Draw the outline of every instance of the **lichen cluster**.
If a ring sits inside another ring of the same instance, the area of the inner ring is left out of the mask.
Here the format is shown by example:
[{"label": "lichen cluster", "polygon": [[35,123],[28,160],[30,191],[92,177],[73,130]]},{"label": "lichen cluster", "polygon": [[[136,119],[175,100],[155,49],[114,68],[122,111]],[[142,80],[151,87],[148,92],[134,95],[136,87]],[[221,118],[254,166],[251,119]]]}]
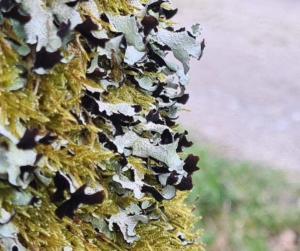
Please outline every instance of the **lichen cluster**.
[{"label": "lichen cluster", "polygon": [[[188,96],[185,92],[185,86],[189,81],[189,60],[191,56],[200,59],[204,45],[195,39],[199,34],[199,25],[193,25],[191,31],[173,29],[171,19],[178,11],[171,8],[166,0],[112,0],[0,0],[0,249],[13,251],[32,250],[190,250],[202,250],[202,245],[194,241],[200,233],[191,231],[196,220],[182,200],[192,188],[192,173],[197,170],[198,157],[184,154],[182,148],[192,146],[186,137],[187,132],[178,132],[175,122],[180,105],[186,103]],[[180,66],[167,60],[167,55],[170,51],[179,62]]]}]

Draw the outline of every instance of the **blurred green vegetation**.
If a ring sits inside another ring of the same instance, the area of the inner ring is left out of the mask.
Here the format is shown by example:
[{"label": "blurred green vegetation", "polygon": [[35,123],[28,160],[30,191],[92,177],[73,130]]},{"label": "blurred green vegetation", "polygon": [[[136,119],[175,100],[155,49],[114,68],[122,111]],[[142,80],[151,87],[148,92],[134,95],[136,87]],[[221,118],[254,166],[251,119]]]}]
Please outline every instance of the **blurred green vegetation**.
[{"label": "blurred green vegetation", "polygon": [[254,164],[242,162],[235,162],[219,156],[209,147],[202,148],[194,147],[187,152],[200,156],[200,161],[198,164],[200,171],[196,172],[193,177],[193,181],[195,185],[193,191],[186,202],[195,205],[194,213],[203,217],[198,223],[196,227],[204,229],[204,234],[200,240],[206,244],[206,251],[266,251],[270,250],[270,242],[275,239],[279,234],[288,229],[298,234],[300,233],[300,185],[291,181],[283,171],[276,170]]}]

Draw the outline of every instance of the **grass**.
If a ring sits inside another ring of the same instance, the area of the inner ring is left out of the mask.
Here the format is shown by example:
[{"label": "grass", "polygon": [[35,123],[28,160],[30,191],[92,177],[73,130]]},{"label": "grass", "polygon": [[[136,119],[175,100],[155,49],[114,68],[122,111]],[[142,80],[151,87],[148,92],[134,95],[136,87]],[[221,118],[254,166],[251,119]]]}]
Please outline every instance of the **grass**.
[{"label": "grass", "polygon": [[[287,229],[300,233],[300,207],[299,203],[300,187],[290,182],[282,171],[272,169],[248,163],[234,162],[230,161],[215,154],[208,148],[198,148],[194,147],[189,152],[201,157],[199,164],[200,170],[194,174],[193,179],[195,186],[191,194],[188,199],[188,203],[196,205],[195,214],[202,216],[202,220],[198,223],[197,228],[204,228],[204,234],[200,240],[206,244],[206,251],[266,251],[270,250],[269,244],[271,240]],[[196,199],[199,194],[199,200]]]}]

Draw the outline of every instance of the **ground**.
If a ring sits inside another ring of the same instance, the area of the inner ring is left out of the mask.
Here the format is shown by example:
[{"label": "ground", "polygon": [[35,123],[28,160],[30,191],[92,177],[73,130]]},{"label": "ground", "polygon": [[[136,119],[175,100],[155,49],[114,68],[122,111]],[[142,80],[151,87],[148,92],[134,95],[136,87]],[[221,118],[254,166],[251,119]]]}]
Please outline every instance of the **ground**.
[{"label": "ground", "polygon": [[[176,27],[189,27],[195,23],[200,23],[202,28],[202,35],[205,39],[207,46],[201,62],[191,60],[191,81],[187,88],[191,96],[186,108],[192,112],[181,112],[180,117],[180,123],[183,128],[188,128],[190,132],[190,137],[199,144],[206,143],[216,146],[222,154],[233,159],[247,160],[280,169],[287,170],[295,182],[299,181],[300,175],[300,50],[300,24],[299,20],[300,2],[295,0],[186,0],[173,0],[172,5],[180,9],[175,20],[180,24]],[[283,229],[282,233],[269,239],[271,251],[294,251],[299,249],[296,232],[291,229]],[[221,248],[212,245],[209,250],[224,250],[224,242]],[[218,235],[214,245],[221,244],[217,241],[223,237]]]},{"label": "ground", "polygon": [[191,96],[186,106],[191,112],[181,112],[180,117],[180,122],[184,128],[190,128],[190,136],[195,140],[217,145],[229,157],[254,161],[274,167],[300,171],[300,82],[300,24],[299,20],[300,2],[293,0],[240,0],[173,0],[172,5],[180,9],[175,19],[180,25],[188,27],[197,22],[201,24],[202,34],[207,44],[204,55],[200,62],[193,60],[191,64],[191,81],[187,89]]}]

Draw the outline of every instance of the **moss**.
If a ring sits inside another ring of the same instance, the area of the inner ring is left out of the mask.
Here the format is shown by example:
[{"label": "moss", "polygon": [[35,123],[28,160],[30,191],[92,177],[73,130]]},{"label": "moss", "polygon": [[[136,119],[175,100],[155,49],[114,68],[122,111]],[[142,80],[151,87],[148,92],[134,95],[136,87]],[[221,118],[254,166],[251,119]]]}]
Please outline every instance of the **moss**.
[{"label": "moss", "polygon": [[[186,234],[186,240],[193,240],[201,234],[200,230],[192,232],[193,227],[195,219],[191,212],[191,208],[187,207],[183,202],[183,201],[187,194],[185,193],[179,193],[176,198],[171,201],[165,201],[159,206],[166,214],[166,218],[165,222],[162,217],[162,219],[150,225],[139,225],[136,230],[142,236],[141,240],[134,245],[132,249],[133,251],[148,250],[156,251],[165,250],[178,250],[199,251],[204,250],[200,243],[194,243],[191,245],[182,246],[182,243],[179,241],[177,236],[178,232]],[[172,230],[166,231],[166,229],[170,229],[170,226],[174,226]]]},{"label": "moss", "polygon": [[135,8],[131,5],[127,2],[129,1],[122,0],[118,1],[100,0],[98,3],[99,8],[105,12],[116,13],[114,14],[121,15],[119,14],[125,15],[132,14]]},{"label": "moss", "polygon": [[[108,93],[102,96],[104,101],[108,101],[114,104],[122,103],[124,102],[129,104],[134,105],[136,104],[141,106],[143,108],[142,111],[148,111],[151,107],[155,100],[154,98],[145,92],[143,92],[143,90],[135,88],[133,84],[128,81],[125,82],[125,83],[118,88],[114,87],[110,87]],[[141,114],[144,115],[146,114]]]},{"label": "moss", "polygon": [[[180,151],[170,147],[172,154],[177,156],[173,167],[152,157],[158,154],[138,146],[121,147],[127,142],[119,139],[134,133],[136,139],[161,149],[166,145],[173,146],[183,144],[176,133],[177,125],[173,122],[177,107],[176,100],[181,94],[168,93],[166,79],[177,73],[168,68],[162,51],[159,59],[152,52],[159,41],[152,42],[143,30],[141,6],[135,6],[126,1],[89,1],[96,9],[90,8],[87,2],[83,2],[66,5],[60,1],[44,1],[36,0],[30,6],[32,12],[40,2],[47,3],[48,8],[39,10],[44,15],[55,20],[57,26],[49,26],[42,50],[37,50],[36,42],[30,42],[29,37],[37,31],[30,30],[34,18],[24,20],[24,16],[33,14],[20,12],[21,17],[13,18],[7,14],[0,28],[0,205],[5,211],[0,217],[5,218],[5,214],[12,215],[4,224],[12,224],[16,230],[12,230],[11,237],[3,237],[0,244],[3,249],[11,250],[15,245],[21,250],[61,250],[64,246],[77,250],[201,250],[201,245],[193,241],[200,233],[192,233],[193,225],[197,220],[182,202],[187,193],[178,190],[188,190],[182,185],[180,189],[174,188],[191,174],[185,169],[185,164]],[[134,28],[118,32],[108,18],[96,16],[97,11],[117,16],[123,16]],[[124,61],[127,46],[132,46],[133,53],[145,53],[132,64]],[[152,79],[155,90],[144,88],[135,80],[135,76],[147,76]],[[122,41],[101,55],[108,41],[122,35]],[[63,13],[55,9],[57,3],[71,12]],[[18,11],[28,1],[24,0],[20,5],[9,2]],[[96,56],[96,71],[87,72]],[[20,54],[20,46],[28,46],[29,53]],[[113,217],[117,218],[122,212],[127,216],[113,223]],[[67,13],[76,26],[63,19]],[[145,43],[137,50],[133,45],[140,42]],[[156,125],[150,131],[146,127],[152,123]],[[172,180],[167,184],[163,182],[164,177]],[[178,89],[182,88],[180,83],[173,83]],[[61,44],[56,41],[59,33]],[[133,21],[129,15],[137,15]],[[150,191],[144,191],[145,187],[150,187]],[[84,30],[79,28],[85,22]],[[126,42],[125,35],[131,38]],[[85,14],[91,14],[90,20]],[[135,154],[137,147],[140,153]],[[57,210],[62,210],[62,216]],[[158,167],[162,173],[157,172]]]}]

